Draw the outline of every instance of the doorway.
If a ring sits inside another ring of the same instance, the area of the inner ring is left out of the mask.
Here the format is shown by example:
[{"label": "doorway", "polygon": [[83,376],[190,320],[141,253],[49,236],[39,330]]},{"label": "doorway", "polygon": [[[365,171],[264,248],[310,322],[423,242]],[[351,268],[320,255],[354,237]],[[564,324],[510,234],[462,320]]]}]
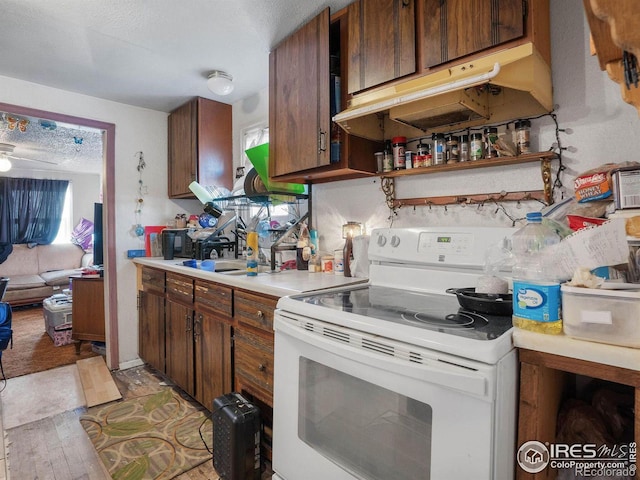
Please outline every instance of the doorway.
[{"label": "doorway", "polygon": [[9,104],[0,103],[0,111],[11,112],[17,115],[21,115],[98,129],[103,131],[103,144],[104,156],[102,176],[102,184],[104,211],[104,230],[103,234],[104,250],[104,277],[106,348],[106,363],[111,370],[119,365],[117,310],[117,292],[115,234],[115,124],[78,117]]}]

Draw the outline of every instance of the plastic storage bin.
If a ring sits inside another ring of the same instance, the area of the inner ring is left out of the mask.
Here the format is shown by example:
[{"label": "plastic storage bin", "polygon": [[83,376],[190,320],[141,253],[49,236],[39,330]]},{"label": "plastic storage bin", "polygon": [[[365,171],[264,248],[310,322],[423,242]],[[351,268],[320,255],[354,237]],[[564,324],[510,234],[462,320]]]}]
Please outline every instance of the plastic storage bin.
[{"label": "plastic storage bin", "polygon": [[62,294],[58,294],[43,300],[43,312],[45,329],[54,342],[54,346],[60,346],[72,343],[71,335],[72,329],[72,306],[71,297]]},{"label": "plastic storage bin", "polygon": [[561,290],[562,294],[563,324],[564,333],[568,336],[579,339],[636,348],[640,348],[640,291],[592,289],[562,285]]}]

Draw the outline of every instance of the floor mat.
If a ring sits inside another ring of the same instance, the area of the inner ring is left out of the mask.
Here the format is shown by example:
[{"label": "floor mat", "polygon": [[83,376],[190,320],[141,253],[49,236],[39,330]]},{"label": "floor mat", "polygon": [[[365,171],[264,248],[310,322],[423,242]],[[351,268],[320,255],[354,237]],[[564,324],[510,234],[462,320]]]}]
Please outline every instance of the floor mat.
[{"label": "floor mat", "polygon": [[212,454],[207,450],[212,448],[212,425],[208,412],[198,405],[187,401],[171,388],[166,388],[158,393],[90,409],[80,420],[106,468],[114,479],[130,480],[147,479],[170,479],[206,461],[212,461]]}]

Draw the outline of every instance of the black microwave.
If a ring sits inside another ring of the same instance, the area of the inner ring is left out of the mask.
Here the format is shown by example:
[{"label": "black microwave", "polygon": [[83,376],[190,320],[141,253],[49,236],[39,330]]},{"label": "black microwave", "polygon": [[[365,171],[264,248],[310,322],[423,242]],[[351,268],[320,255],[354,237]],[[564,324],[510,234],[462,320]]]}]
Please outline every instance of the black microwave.
[{"label": "black microwave", "polygon": [[[161,234],[169,233],[174,234],[174,248],[173,256],[181,258],[194,258],[195,249],[193,240],[187,235],[188,229],[184,228],[185,229],[164,229]],[[163,249],[167,242],[162,241]],[[163,255],[166,252],[162,251]]]}]

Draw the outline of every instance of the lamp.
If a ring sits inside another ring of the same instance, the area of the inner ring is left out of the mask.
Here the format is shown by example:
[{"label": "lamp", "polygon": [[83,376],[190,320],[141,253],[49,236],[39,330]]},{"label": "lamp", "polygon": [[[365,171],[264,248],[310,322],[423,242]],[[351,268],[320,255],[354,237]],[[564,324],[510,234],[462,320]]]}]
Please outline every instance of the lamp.
[{"label": "lamp", "polygon": [[11,162],[10,161],[7,157],[3,156],[1,157],[0,158],[0,172],[6,172],[10,170],[12,166]]},{"label": "lamp", "polygon": [[214,93],[222,96],[230,94],[234,88],[233,82],[233,77],[229,74],[223,71],[215,70],[210,73],[208,77],[207,84],[208,88]]},{"label": "lamp", "polygon": [[342,236],[345,240],[345,244],[343,248],[344,276],[347,277],[351,277],[350,263],[351,263],[353,247],[353,237],[362,234],[362,224],[358,222],[349,221],[342,226]]}]

